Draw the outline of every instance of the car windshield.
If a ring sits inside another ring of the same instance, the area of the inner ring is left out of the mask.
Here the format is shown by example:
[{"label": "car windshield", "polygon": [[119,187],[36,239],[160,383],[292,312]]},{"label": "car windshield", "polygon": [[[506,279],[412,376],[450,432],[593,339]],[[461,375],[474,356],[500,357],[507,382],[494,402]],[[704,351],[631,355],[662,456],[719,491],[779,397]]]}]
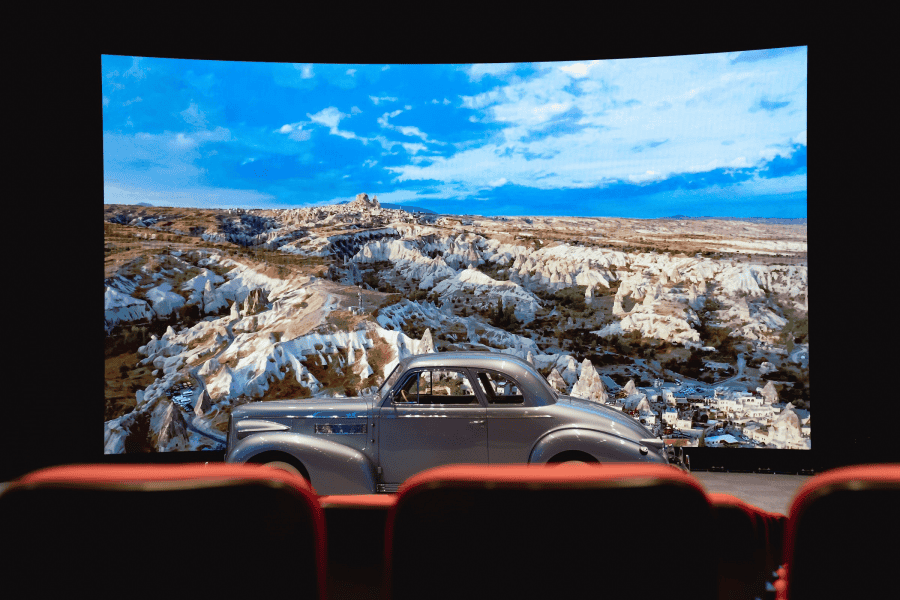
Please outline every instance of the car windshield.
[{"label": "car windshield", "polygon": [[389,376],[381,386],[376,393],[376,394],[380,399],[384,399],[385,395],[394,385],[401,374],[400,365],[398,364],[393,370]]}]

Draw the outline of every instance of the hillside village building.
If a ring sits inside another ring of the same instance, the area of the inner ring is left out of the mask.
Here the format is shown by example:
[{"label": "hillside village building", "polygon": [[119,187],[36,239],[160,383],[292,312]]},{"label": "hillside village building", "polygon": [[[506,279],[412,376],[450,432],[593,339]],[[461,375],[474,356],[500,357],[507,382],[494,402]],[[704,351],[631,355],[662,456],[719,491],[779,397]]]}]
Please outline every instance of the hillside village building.
[{"label": "hillside village building", "polygon": [[[706,445],[716,447],[744,447],[764,444],[768,447],[787,449],[806,449],[811,447],[808,428],[809,412],[778,403],[774,385],[756,389],[756,395],[743,390],[713,389],[711,396],[708,390],[690,388],[686,390],[664,387],[656,380],[657,386],[626,396],[607,404],[626,412],[650,427],[659,423],[673,429],[672,436],[698,438],[705,429],[718,432],[705,438]],[[709,415],[708,420],[702,424],[695,421],[695,415]],[[722,423],[729,424],[723,430]]]}]

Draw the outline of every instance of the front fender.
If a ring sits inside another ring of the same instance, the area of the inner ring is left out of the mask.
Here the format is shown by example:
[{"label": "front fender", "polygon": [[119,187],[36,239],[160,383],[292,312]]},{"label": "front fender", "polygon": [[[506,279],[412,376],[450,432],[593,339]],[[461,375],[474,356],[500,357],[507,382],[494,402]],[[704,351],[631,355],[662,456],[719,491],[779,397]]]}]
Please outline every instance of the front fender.
[{"label": "front fender", "polygon": [[288,454],[300,461],[306,468],[310,477],[310,483],[320,495],[343,494],[368,494],[375,493],[375,469],[370,459],[360,451],[324,438],[313,437],[290,432],[265,432],[249,436],[237,442],[228,452],[224,462],[233,463],[243,463],[264,452],[278,451]]},{"label": "front fender", "polygon": [[532,450],[529,461],[533,464],[542,464],[546,463],[555,456],[566,451],[578,451],[586,453],[602,463],[607,462],[649,462],[667,464],[667,460],[651,449],[647,454],[640,453],[640,444],[614,435],[598,431],[580,428],[568,428],[550,432],[538,440]]}]

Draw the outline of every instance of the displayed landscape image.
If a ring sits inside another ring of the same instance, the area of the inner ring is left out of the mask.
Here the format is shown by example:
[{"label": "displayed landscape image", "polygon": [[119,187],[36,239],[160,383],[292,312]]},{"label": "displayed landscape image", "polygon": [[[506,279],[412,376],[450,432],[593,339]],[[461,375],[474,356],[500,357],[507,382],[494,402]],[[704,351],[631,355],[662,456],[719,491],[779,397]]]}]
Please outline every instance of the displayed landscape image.
[{"label": "displayed landscape image", "polygon": [[806,196],[806,47],[689,56],[565,62],[456,65],[347,65],[252,63],[103,56],[105,395],[105,453],[223,450],[230,411],[242,403],[323,395],[354,397],[377,388],[401,358],[413,354],[472,348],[514,354],[532,362],[560,392],[606,404],[630,415],[678,446],[811,449]]}]

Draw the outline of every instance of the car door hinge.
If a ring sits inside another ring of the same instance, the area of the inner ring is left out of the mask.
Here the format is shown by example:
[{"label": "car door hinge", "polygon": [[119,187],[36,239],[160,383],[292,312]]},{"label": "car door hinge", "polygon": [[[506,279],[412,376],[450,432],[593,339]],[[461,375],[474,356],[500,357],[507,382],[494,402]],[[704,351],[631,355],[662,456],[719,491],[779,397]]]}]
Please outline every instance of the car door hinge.
[{"label": "car door hinge", "polygon": [[376,468],[376,472],[378,475],[382,475],[383,471],[382,470],[382,466],[381,468],[380,466]]}]

